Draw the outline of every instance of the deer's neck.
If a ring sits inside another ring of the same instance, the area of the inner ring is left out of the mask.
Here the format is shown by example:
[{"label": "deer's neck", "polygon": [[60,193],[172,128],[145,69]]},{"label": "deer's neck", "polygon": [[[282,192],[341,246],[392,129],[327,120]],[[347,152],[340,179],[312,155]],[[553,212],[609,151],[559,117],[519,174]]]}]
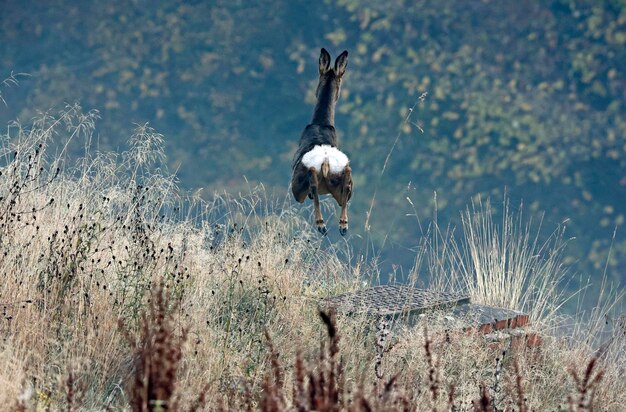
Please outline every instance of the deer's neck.
[{"label": "deer's neck", "polygon": [[335,112],[335,108],[336,102],[333,98],[332,91],[333,91],[332,86],[329,81],[320,91],[317,102],[315,107],[311,124],[334,126]]}]

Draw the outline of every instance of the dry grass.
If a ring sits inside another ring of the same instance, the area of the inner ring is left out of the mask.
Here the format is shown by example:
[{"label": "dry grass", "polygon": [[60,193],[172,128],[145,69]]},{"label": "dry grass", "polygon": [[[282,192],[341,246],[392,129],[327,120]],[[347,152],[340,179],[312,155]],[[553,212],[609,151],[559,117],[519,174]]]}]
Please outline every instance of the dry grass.
[{"label": "dry grass", "polygon": [[[593,341],[551,336],[541,321],[560,303],[541,296],[553,296],[554,268],[558,269],[558,259],[545,251],[555,250],[521,232],[505,228],[506,242],[493,245],[496,230],[469,212],[465,230],[470,240],[457,246],[444,242],[435,246],[431,237],[421,244],[414,275],[425,270],[435,275],[456,267],[459,277],[446,280],[448,285],[470,286],[480,264],[484,290],[473,294],[511,299],[520,307],[541,306],[535,317],[546,341],[540,349],[490,349],[480,336],[450,330],[449,324],[435,316],[412,327],[400,324],[379,330],[365,317],[346,318],[318,312],[317,304],[322,297],[362,287],[364,280],[376,277],[377,266],[371,262],[349,263],[347,246],[328,246],[295,210],[267,197],[261,187],[242,197],[217,196],[210,202],[179,194],[174,179],[163,167],[162,137],[146,126],[137,127],[128,151],[120,155],[92,153],[89,145],[97,114],[70,107],[58,116],[44,115],[27,128],[14,124],[0,142],[0,300],[3,313],[0,325],[0,404],[15,410],[313,410],[536,410],[581,409],[619,410],[626,400],[625,362],[618,352],[622,348],[612,340],[597,357]],[[85,157],[76,164],[68,165],[65,155],[72,144],[85,144]],[[489,271],[504,267],[507,275],[495,291],[490,289]],[[521,284],[510,284],[524,270],[529,274]],[[484,261],[496,249],[501,260]],[[594,316],[599,319],[607,312],[600,310]]]},{"label": "dry grass", "polygon": [[[563,261],[564,251],[567,245],[565,234],[566,226],[560,226],[546,236],[543,234],[542,221],[535,222],[531,219],[526,220],[523,214],[523,203],[515,213],[511,211],[508,197],[504,197],[500,210],[496,211],[490,201],[483,202],[480,198],[461,214],[462,231],[459,235],[454,228],[442,229],[435,220],[429,227],[416,254],[416,262],[410,277],[413,281],[426,274],[433,278],[432,286],[438,289],[466,291],[475,302],[524,311],[529,314],[533,322],[553,318],[571,296],[564,296],[564,288],[568,275],[568,269]],[[496,214],[501,216],[501,222],[494,221]]]}]

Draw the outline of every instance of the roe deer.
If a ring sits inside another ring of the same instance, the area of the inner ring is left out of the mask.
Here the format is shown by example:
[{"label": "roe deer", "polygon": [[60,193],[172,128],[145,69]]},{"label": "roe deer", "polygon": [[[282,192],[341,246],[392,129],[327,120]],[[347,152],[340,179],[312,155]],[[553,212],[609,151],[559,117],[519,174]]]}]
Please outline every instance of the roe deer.
[{"label": "roe deer", "polygon": [[334,68],[330,68],[331,55],[322,47],[319,62],[319,81],[316,92],[317,102],[315,107],[311,124],[307,125],[301,136],[298,148],[294,156],[292,167],[292,191],[295,198],[298,202],[303,203],[306,197],[313,199],[315,208],[315,218],[318,231],[324,235],[327,231],[320,209],[319,195],[331,194],[341,207],[339,230],[342,236],[347,233],[348,227],[347,204],[352,194],[352,177],[348,157],[338,149],[338,140],[334,126],[335,106],[340,94],[341,81],[346,69],[348,61],[348,52],[344,51],[336,59]]}]

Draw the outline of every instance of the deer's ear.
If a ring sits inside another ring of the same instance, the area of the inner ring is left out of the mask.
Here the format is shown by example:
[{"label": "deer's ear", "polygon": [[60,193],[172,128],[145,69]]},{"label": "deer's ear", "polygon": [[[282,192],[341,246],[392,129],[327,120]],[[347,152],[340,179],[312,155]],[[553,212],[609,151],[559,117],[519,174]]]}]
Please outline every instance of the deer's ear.
[{"label": "deer's ear", "polygon": [[348,62],[348,51],[344,50],[336,59],[334,71],[338,77],[342,77],[346,70]]},{"label": "deer's ear", "polygon": [[326,73],[330,68],[331,61],[331,57],[327,50],[323,48],[322,47],[319,62],[319,69],[320,75],[322,75]]}]

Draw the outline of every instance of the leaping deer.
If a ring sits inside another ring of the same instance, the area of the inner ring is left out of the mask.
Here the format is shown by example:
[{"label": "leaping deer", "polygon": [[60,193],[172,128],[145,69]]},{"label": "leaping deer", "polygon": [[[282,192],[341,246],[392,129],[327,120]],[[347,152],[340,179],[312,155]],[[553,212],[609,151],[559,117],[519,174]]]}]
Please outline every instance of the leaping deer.
[{"label": "leaping deer", "polygon": [[319,59],[319,81],[316,92],[317,102],[315,107],[311,124],[307,125],[301,136],[298,148],[294,156],[292,167],[292,191],[295,198],[298,202],[303,203],[306,197],[313,199],[315,208],[315,218],[318,231],[324,235],[327,231],[320,209],[319,195],[331,194],[341,207],[339,230],[342,236],[347,233],[348,227],[347,205],[352,195],[352,181],[351,170],[348,157],[338,149],[338,140],[334,126],[335,110],[336,103],[339,97],[342,78],[345,73],[348,61],[348,52],[344,51],[337,57],[334,68],[330,68],[331,60],[331,55],[322,47]]}]

